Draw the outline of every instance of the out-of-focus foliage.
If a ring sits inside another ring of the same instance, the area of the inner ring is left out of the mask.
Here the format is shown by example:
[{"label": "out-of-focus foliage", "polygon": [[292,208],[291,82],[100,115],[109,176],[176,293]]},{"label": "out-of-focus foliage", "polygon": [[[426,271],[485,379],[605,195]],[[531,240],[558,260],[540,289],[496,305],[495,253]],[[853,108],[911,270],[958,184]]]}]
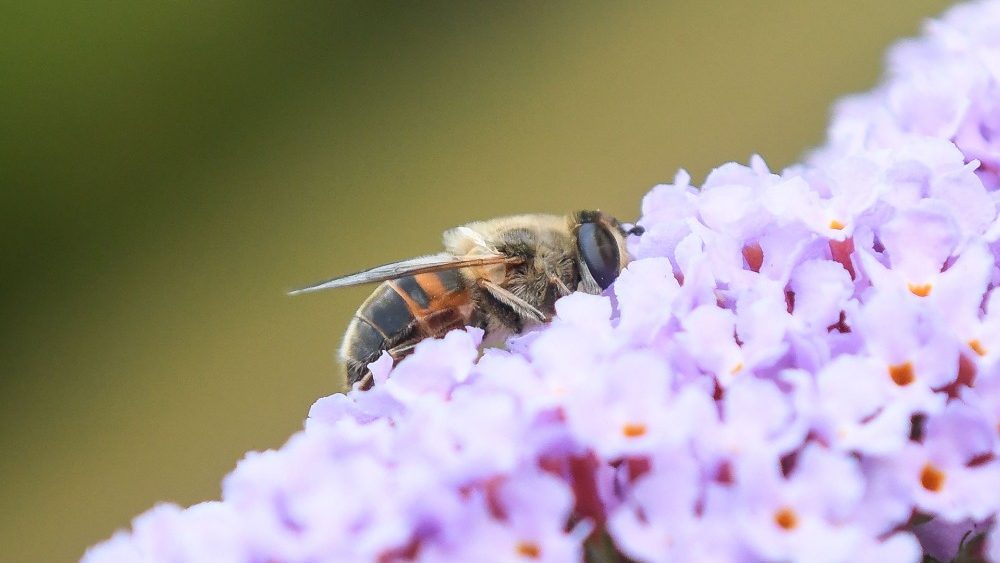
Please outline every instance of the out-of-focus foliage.
[{"label": "out-of-focus foliage", "polygon": [[314,398],[333,392],[333,349],[364,288],[289,300],[282,290],[326,276],[438,248],[440,230],[462,221],[513,212],[599,207],[626,218],[637,216],[640,195],[684,165],[699,179],[715,163],[759,152],[777,169],[820,140],[832,99],[872,85],[884,47],[948,4],[940,1],[743,3],[734,0],[707,5],[695,2],[634,6],[568,4],[425,6],[355,3],[146,2],[62,5],[23,2],[0,9],[0,436],[0,544],[11,561],[69,560],[159,499],[189,503],[218,496],[217,483],[244,451],[276,446],[297,428]]}]

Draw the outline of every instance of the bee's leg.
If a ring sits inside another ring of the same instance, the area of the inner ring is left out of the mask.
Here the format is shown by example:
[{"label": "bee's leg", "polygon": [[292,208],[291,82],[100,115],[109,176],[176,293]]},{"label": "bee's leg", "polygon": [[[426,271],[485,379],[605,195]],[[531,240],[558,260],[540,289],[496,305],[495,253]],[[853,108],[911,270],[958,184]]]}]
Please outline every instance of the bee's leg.
[{"label": "bee's leg", "polygon": [[526,301],[492,281],[484,279],[479,279],[476,283],[493,297],[500,302],[514,310],[520,317],[536,320],[543,323],[547,320],[545,314]]},{"label": "bee's leg", "polygon": [[[397,363],[411,352],[420,341],[416,339],[404,342],[392,348],[385,350],[393,360],[394,363]],[[371,371],[366,368],[364,376],[359,381],[361,389],[369,389],[373,383],[373,375]]]},{"label": "bee's leg", "polygon": [[551,285],[555,287],[556,291],[561,298],[572,293],[568,286],[559,277],[554,275],[550,275],[549,279]]},{"label": "bee's leg", "polygon": [[418,342],[410,342],[395,347],[388,350],[387,351],[396,363],[397,362],[404,357],[410,353],[416,346]]},{"label": "bee's leg", "polygon": [[373,375],[371,371],[367,370],[364,376],[359,380],[360,388],[363,389],[368,389],[371,387],[373,380]]}]

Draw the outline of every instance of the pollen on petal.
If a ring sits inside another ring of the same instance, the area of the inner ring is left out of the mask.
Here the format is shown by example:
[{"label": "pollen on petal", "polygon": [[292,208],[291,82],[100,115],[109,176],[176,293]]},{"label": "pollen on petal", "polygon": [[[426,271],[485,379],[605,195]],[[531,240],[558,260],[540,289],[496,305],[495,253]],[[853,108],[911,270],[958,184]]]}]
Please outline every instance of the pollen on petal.
[{"label": "pollen on petal", "polygon": [[913,366],[911,362],[908,361],[901,364],[897,364],[889,366],[889,372],[890,376],[895,383],[900,386],[905,386],[910,384],[915,380],[915,376]]},{"label": "pollen on petal", "polygon": [[646,434],[647,430],[647,426],[642,423],[627,423],[622,428],[623,435],[629,438],[633,438],[640,437]]},{"label": "pollen on petal", "polygon": [[798,524],[798,519],[795,511],[788,507],[783,507],[774,513],[774,522],[781,528],[785,530],[792,530],[796,528]]},{"label": "pollen on petal", "polygon": [[738,362],[730,371],[730,375],[735,375],[739,373],[739,372],[743,370],[744,366],[743,362]]},{"label": "pollen on petal", "polygon": [[932,289],[932,284],[928,283],[924,284],[918,284],[908,283],[907,286],[910,292],[919,297],[925,297],[929,295]]},{"label": "pollen on petal", "polygon": [[928,462],[923,468],[920,475],[920,481],[922,486],[927,490],[933,492],[937,492],[941,490],[944,484],[946,477],[945,473]]},{"label": "pollen on petal", "polygon": [[842,230],[845,228],[845,224],[835,219],[831,220],[829,224],[829,228],[833,230]]},{"label": "pollen on petal", "polygon": [[968,342],[968,346],[975,352],[980,356],[985,356],[987,352],[985,348],[982,344],[978,339],[973,339]]},{"label": "pollen on petal", "polygon": [[520,556],[532,559],[538,559],[541,554],[541,550],[537,543],[529,541],[520,541],[517,545],[516,551]]}]

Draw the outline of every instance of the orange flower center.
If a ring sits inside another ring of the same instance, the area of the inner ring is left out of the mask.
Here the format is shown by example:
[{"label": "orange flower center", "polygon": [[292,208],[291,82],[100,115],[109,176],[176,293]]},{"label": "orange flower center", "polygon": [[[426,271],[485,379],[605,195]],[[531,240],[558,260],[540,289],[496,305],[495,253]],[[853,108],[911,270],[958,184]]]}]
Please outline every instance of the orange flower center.
[{"label": "orange flower center", "polygon": [[985,356],[987,352],[980,341],[977,339],[973,339],[968,342],[969,347],[980,356]]},{"label": "orange flower center", "polygon": [[889,366],[889,372],[890,376],[895,383],[900,386],[905,386],[910,384],[915,380],[915,376],[912,363],[908,361],[903,363]]},{"label": "orange flower center", "polygon": [[918,284],[908,283],[907,286],[910,292],[919,297],[926,297],[930,293],[932,288],[932,284],[928,283],[924,284]]},{"label": "orange flower center", "polygon": [[928,462],[923,468],[920,475],[920,481],[922,486],[927,490],[933,492],[937,492],[941,490],[944,484],[946,477],[945,473]]},{"label": "orange flower center", "polygon": [[516,550],[519,555],[527,558],[536,559],[540,557],[541,551],[540,547],[536,543],[528,541],[522,541],[517,544]]},{"label": "orange flower center", "polygon": [[796,513],[790,507],[781,507],[774,515],[774,522],[781,528],[785,530],[791,530],[797,527],[798,521]]},{"label": "orange flower center", "polygon": [[835,219],[831,220],[829,224],[829,228],[833,230],[841,230],[845,228],[845,224]]},{"label": "orange flower center", "polygon": [[647,430],[647,426],[642,423],[627,423],[622,428],[623,435],[629,438],[633,438],[640,437],[646,434]]}]

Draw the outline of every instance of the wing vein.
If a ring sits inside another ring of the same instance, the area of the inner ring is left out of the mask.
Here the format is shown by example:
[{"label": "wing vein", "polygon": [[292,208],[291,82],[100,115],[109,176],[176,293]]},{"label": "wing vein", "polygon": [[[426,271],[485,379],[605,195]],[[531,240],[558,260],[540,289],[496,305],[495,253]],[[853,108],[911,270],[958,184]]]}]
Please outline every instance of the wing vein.
[{"label": "wing vein", "polygon": [[499,254],[457,257],[449,254],[439,254],[420,257],[382,265],[363,271],[327,280],[287,292],[290,296],[322,290],[371,283],[375,283],[419,274],[470,267],[504,264],[511,265],[521,263],[523,259]]}]

